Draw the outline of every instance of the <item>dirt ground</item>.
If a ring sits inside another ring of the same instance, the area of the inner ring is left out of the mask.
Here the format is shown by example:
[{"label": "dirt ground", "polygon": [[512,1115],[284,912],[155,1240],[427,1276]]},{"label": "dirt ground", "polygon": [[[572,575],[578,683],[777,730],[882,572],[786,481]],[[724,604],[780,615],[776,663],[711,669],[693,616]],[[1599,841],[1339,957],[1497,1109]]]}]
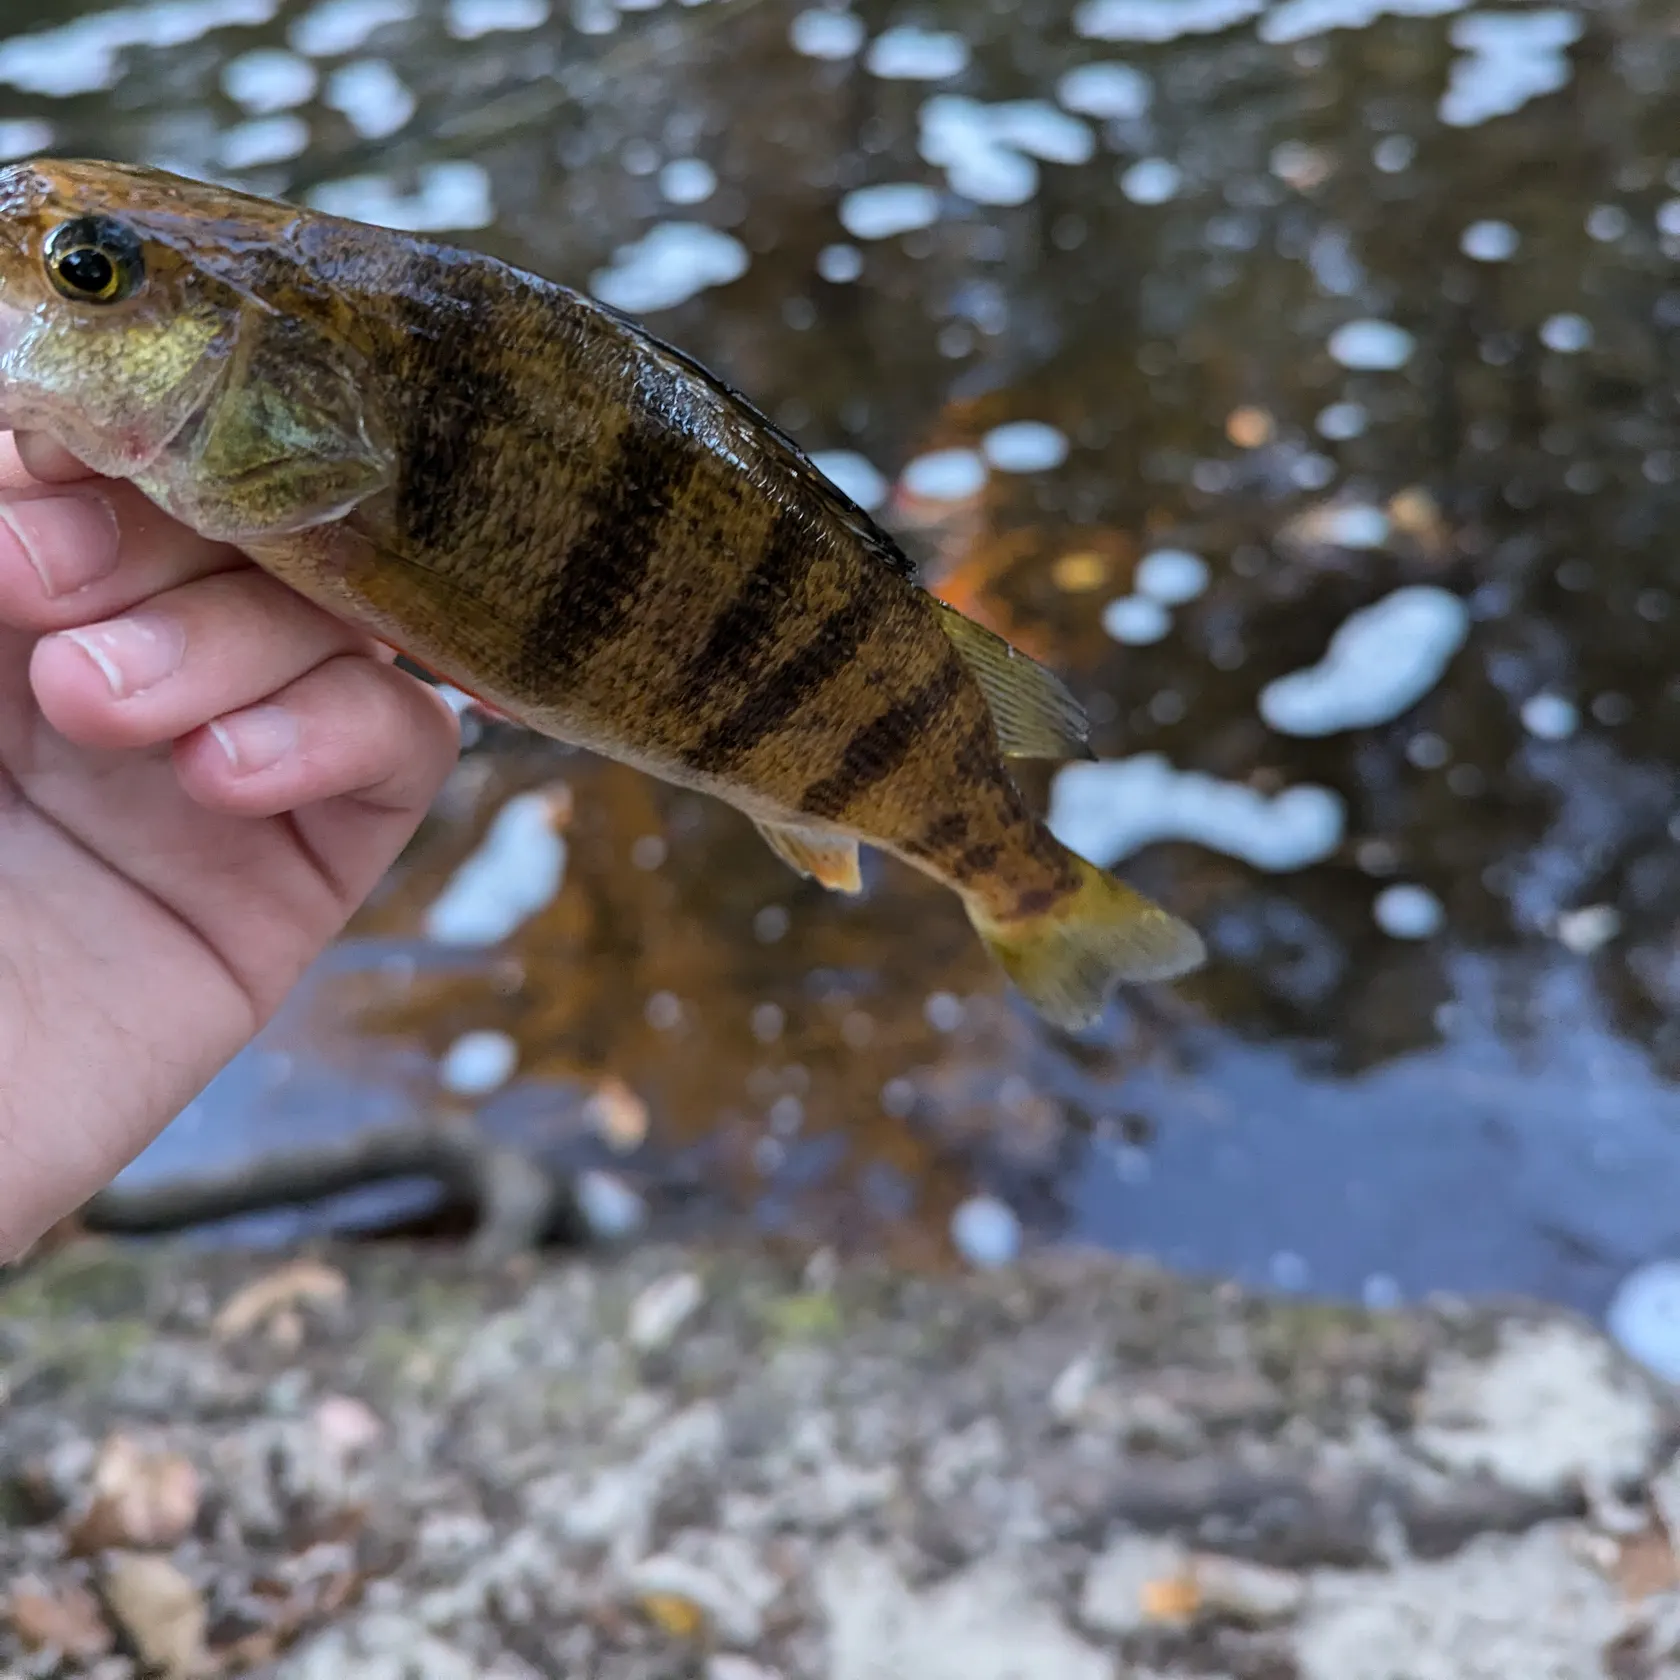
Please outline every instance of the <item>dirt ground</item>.
[{"label": "dirt ground", "polygon": [[1680,1409],[1580,1321],[1544,1309],[1439,1306],[1391,1316],[1253,1299],[1107,1258],[1047,1257],[990,1277],[916,1278],[740,1249],[541,1259],[489,1272],[442,1253],[388,1247],[264,1256],[80,1244],[11,1277],[0,1296],[0,1675],[266,1674],[285,1680],[528,1680],[1189,1680],[1634,1680],[1680,1674],[1680,1575],[1668,1535],[1680,1516]]}]

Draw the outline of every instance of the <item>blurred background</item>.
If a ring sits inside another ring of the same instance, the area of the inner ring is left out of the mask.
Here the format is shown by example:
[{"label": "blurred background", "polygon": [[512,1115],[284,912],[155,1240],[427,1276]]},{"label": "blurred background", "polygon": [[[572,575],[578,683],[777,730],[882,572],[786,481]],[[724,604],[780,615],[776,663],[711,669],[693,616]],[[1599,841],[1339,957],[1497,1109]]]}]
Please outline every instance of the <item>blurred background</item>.
[{"label": "blurred background", "polygon": [[[1679,1359],[1680,1260],[1680,622],[1675,545],[1680,533],[1680,162],[1673,131],[1680,37],[1662,0],[1555,9],[1417,0],[874,0],[808,9],[780,0],[165,0],[104,10],[72,0],[9,0],[0,45],[0,149],[141,159],[482,248],[627,309],[745,391],[918,556],[930,587],[1064,672],[1093,715],[1099,761],[1031,779],[1062,836],[1197,922],[1214,952],[1208,970],[1168,992],[1128,995],[1078,1041],[1046,1033],[1002,987],[950,894],[877,857],[855,902],[796,880],[734,812],[503,726],[474,724],[459,771],[406,858],[276,1024],[122,1178],[135,1191],[379,1128],[459,1122],[575,1181],[601,1232],[752,1230],[802,1243],[885,1249],[910,1264],[999,1263],[1029,1244],[1094,1244],[1273,1289],[1392,1304],[1435,1290],[1533,1293],[1604,1314],[1654,1362]],[[220,1223],[206,1238],[267,1243],[313,1229],[451,1231],[438,1187],[405,1179],[318,1204]]]}]

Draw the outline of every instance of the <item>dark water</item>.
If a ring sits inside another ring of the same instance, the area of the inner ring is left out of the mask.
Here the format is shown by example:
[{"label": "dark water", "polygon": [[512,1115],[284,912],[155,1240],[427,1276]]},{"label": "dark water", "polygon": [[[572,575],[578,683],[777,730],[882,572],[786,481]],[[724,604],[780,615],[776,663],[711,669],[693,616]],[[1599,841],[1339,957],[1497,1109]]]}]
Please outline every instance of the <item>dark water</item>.
[{"label": "dark water", "polygon": [[[858,903],[798,883],[733,813],[511,731],[489,730],[401,868],[284,1021],[130,1171],[136,1184],[454,1105],[502,1136],[653,1192],[680,1183],[685,1216],[936,1255],[955,1209],[982,1188],[1010,1203],[1034,1240],[1088,1240],[1276,1286],[1393,1299],[1432,1289],[1524,1289],[1598,1309],[1629,1270],[1680,1250],[1680,876],[1677,821],[1680,256],[1679,40],[1661,3],[1468,11],[1445,0],[992,6],[937,0],[806,17],[768,0],[638,9],[501,0],[494,32],[489,1],[329,0],[312,8],[224,0],[87,19],[71,52],[0,46],[0,140],[163,161],[382,217],[408,217],[616,300],[715,366],[813,450],[854,452],[899,487],[885,509],[940,591],[1065,671],[1092,711],[1105,760],[1162,755],[1118,782],[1057,786],[1057,820],[1206,930],[1216,961],[1170,995],[1128,998],[1082,1043],[1044,1035],[1000,987],[951,897],[877,859]],[[441,951],[423,939],[425,910],[512,792],[561,782],[569,792],[563,889],[494,952]],[[1260,698],[1274,680],[1317,663],[1350,614],[1421,585],[1416,621],[1381,614],[1342,672],[1291,710]],[[440,1098],[435,1060],[473,1029],[512,1035],[520,1071],[485,1099]],[[1138,561],[1164,547],[1205,561],[1206,586],[1182,603],[1104,610],[1135,588],[1196,590],[1194,564]],[[974,470],[986,436],[1041,455],[1035,471]],[[927,225],[855,238],[870,215]],[[600,1136],[603,1113],[633,1140],[619,1154]]]}]

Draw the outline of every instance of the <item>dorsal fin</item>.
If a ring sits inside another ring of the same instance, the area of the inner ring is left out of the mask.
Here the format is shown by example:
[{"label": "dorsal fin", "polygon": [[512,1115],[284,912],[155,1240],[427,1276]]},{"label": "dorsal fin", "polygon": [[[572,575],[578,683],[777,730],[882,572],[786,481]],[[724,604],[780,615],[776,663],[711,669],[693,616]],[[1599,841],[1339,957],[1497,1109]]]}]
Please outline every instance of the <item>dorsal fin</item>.
[{"label": "dorsal fin", "polygon": [[685,376],[699,381],[723,402],[725,416],[752,425],[751,441],[772,466],[783,469],[803,494],[824,513],[840,522],[874,559],[904,578],[915,580],[917,565],[896,541],[816,467],[806,452],[747,398],[685,352],[652,334],[644,325],[612,307],[589,298],[590,305],[633,332],[653,353]]}]

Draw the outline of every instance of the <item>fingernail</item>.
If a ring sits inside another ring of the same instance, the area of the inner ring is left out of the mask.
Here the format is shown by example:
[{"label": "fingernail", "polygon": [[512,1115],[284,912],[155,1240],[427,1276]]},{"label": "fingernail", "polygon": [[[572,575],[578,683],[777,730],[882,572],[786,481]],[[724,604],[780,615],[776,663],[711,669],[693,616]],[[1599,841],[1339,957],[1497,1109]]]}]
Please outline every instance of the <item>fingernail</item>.
[{"label": "fingernail", "polygon": [[108,499],[95,489],[70,494],[0,501],[0,524],[13,537],[37,575],[49,599],[70,594],[110,574],[118,563],[119,531],[115,510]]},{"label": "fingernail", "polygon": [[94,626],[58,633],[81,649],[106,678],[113,697],[120,699],[134,696],[170,676],[179,668],[184,652],[185,634],[175,620],[155,613],[138,613]]},{"label": "fingernail", "polygon": [[280,706],[262,705],[225,716],[209,723],[210,732],[237,773],[246,774],[270,768],[292,751],[297,742],[297,727],[290,713]]}]

